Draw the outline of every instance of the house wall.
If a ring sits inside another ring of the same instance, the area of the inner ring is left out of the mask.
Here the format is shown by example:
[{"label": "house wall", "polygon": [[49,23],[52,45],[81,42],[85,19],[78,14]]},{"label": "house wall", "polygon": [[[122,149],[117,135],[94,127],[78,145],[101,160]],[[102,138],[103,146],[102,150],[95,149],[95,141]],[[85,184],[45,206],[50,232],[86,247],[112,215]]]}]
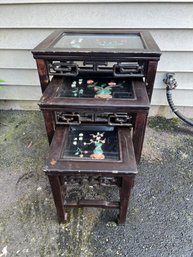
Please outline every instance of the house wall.
[{"label": "house wall", "polygon": [[95,1],[90,0],[85,1],[81,0],[73,1],[58,0],[54,1],[48,0],[15,0],[0,0],[0,79],[5,80],[5,84],[0,91],[0,108],[32,109],[37,107],[37,102],[41,95],[38,77],[35,62],[30,51],[41,41],[53,31],[58,28],[127,28],[135,30],[149,30],[159,46],[162,52],[161,60],[159,62],[152,102],[152,115],[160,114],[168,116],[169,112],[167,106],[168,106],[165,94],[165,87],[163,80],[167,72],[174,72],[178,85],[177,89],[173,92],[175,104],[181,108],[189,116],[193,116],[193,7],[192,1],[169,1],[165,0],[155,1],[146,0],[114,1],[103,0]]}]

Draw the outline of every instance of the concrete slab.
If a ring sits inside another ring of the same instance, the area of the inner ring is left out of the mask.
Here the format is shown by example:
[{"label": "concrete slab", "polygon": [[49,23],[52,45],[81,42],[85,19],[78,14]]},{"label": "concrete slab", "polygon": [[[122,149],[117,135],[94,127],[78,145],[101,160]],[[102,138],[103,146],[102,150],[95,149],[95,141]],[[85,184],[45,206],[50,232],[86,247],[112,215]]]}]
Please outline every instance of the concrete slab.
[{"label": "concrete slab", "polygon": [[[54,257],[58,256],[83,257],[113,257],[117,256],[136,257],[193,257],[193,251],[193,128],[176,119],[168,120],[161,118],[150,118],[148,126],[144,146],[142,159],[132,194],[128,216],[125,226],[116,226],[117,211],[89,208],[69,210],[71,218],[70,222],[64,225],[57,225],[56,214],[48,181],[42,171],[48,148],[43,119],[39,111],[0,111],[0,117],[0,243],[0,256],[23,257]],[[117,191],[104,190],[92,188],[77,189],[72,187],[68,192],[71,197],[82,194],[89,193],[91,197],[94,195],[106,197],[112,196],[116,199],[118,195]]]}]

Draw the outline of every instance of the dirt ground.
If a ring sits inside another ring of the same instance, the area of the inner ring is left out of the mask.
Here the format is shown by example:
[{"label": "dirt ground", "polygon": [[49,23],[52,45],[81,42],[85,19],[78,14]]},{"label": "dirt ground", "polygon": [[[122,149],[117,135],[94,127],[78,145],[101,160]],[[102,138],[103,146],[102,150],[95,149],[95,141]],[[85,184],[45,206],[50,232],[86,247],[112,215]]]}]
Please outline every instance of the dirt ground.
[{"label": "dirt ground", "polygon": [[[70,222],[64,225],[58,225],[53,201],[48,181],[42,170],[48,149],[48,145],[42,115],[37,111],[0,111],[0,256],[15,257],[92,257],[114,257],[118,256],[135,257],[193,257],[193,128],[176,119],[168,120],[161,118],[153,118],[149,119],[141,162],[131,198],[127,220],[125,226],[116,226],[117,211],[89,208],[68,210],[71,217]],[[68,193],[74,196],[80,194],[100,195],[117,199],[119,193],[115,190],[113,191],[87,188],[81,189],[71,188]]]}]

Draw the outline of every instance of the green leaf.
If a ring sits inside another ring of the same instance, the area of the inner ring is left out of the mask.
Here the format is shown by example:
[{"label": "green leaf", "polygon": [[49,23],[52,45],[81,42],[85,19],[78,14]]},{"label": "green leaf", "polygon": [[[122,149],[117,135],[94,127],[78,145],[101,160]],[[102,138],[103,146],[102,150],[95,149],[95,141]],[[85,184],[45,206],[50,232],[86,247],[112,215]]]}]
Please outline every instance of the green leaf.
[{"label": "green leaf", "polygon": [[0,83],[4,83],[5,81],[4,80],[0,80]]}]

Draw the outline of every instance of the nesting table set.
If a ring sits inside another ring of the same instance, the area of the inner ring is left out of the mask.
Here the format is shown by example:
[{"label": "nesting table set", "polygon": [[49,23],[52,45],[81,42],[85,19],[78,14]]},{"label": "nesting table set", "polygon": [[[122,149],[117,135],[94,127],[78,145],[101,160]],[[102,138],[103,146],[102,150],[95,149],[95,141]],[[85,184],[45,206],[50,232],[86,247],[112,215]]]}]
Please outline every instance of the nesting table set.
[{"label": "nesting table set", "polygon": [[[39,105],[44,117],[45,125],[50,146],[48,156],[44,170],[49,179],[56,208],[59,223],[67,222],[68,216],[65,207],[76,207],[115,208],[119,209],[118,224],[124,224],[126,220],[130,192],[134,184],[134,179],[137,172],[137,165],[140,160],[146,125],[157,67],[161,52],[148,31],[109,30],[67,29],[56,31],[37,46],[32,52],[37,64],[38,72],[42,91],[42,95]],[[68,184],[74,184],[78,187],[84,183],[99,186],[118,186],[120,191],[119,201],[108,201],[104,199],[83,199],[67,200],[65,196]]]}]

